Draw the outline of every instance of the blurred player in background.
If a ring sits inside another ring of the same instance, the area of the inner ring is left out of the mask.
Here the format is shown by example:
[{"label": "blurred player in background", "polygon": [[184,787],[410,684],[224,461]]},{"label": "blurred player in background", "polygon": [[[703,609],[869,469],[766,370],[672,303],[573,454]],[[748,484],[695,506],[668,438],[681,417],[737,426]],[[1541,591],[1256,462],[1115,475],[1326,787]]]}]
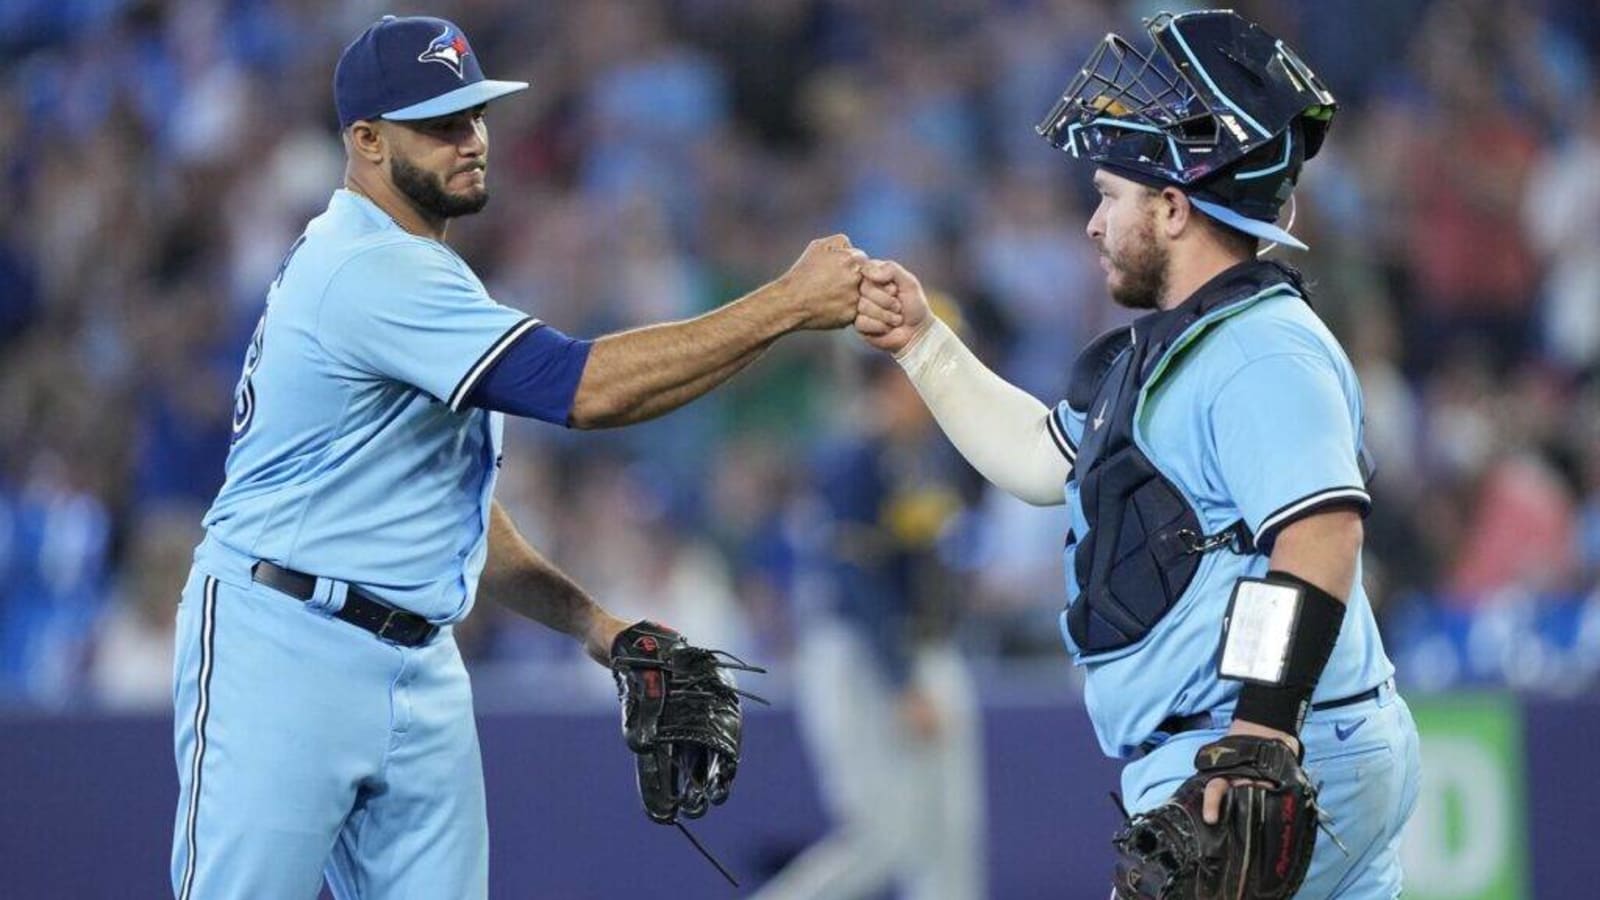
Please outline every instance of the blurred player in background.
[{"label": "blurred player in background", "polygon": [[497,302],[444,240],[450,219],[480,211],[488,200],[485,104],[528,85],[488,80],[461,30],[441,19],[384,17],[350,44],[338,61],[334,87],[347,158],[345,185],[291,247],[271,287],[238,384],[225,484],[211,508],[177,616],[176,751],[181,786],[170,869],[179,898],[311,898],[325,876],[337,897],[485,897],[488,850],[484,789],[468,678],[451,632],[482,588],[494,601],[578,639],[597,662],[608,663],[624,626],[526,543],[493,495],[505,413],[581,428],[627,425],[664,414],[722,383],[792,329],[845,327],[854,317],[862,257],[841,235],[814,242],[784,277],[700,318],[578,341]]},{"label": "blurred player in background", "polygon": [[[1087,674],[1085,702],[1105,753],[1129,760],[1121,780],[1127,808],[1136,815],[1163,806],[1179,787],[1198,783],[1208,824],[1238,809],[1259,785],[1246,779],[1196,776],[1196,767],[1235,757],[1304,765],[1320,790],[1334,840],[1315,841],[1315,824],[1274,805],[1242,827],[1229,866],[1260,866],[1294,892],[1293,864],[1302,852],[1309,867],[1301,897],[1393,898],[1400,893],[1399,835],[1417,797],[1420,762],[1415,724],[1398,693],[1360,577],[1362,518],[1369,507],[1360,386],[1343,351],[1312,310],[1298,272],[1257,258],[1260,240],[1306,249],[1275,223],[1305,160],[1316,154],[1336,107],[1333,98],[1291,48],[1231,12],[1210,11],[1147,20],[1154,47],[1148,55],[1110,34],[1038,129],[1054,145],[1092,162],[1100,204],[1088,223],[1113,301],[1146,314],[1090,344],[1074,365],[1066,399],[1053,410],[991,373],[930,311],[916,278],[895,263],[869,263],[857,326],[871,344],[894,354],[959,450],[989,480],[1032,504],[1068,504],[1072,523],[1066,547],[1068,605],[1061,617],[1061,636]],[[1124,846],[1116,883],[1117,897],[1196,897],[1194,855],[1170,870]]]},{"label": "blurred player in background", "polygon": [[937,541],[961,506],[950,479],[951,459],[944,444],[932,442],[934,423],[913,388],[887,359],[869,361],[859,412],[867,420],[863,429],[825,447],[814,465],[815,526],[807,575],[802,577],[795,670],[799,721],[834,829],[793,861],[754,896],[763,900],[844,900],[876,896],[892,886],[914,900],[971,900],[983,896],[986,884],[981,741],[974,688],[967,667],[949,638],[961,588],[940,558]]}]

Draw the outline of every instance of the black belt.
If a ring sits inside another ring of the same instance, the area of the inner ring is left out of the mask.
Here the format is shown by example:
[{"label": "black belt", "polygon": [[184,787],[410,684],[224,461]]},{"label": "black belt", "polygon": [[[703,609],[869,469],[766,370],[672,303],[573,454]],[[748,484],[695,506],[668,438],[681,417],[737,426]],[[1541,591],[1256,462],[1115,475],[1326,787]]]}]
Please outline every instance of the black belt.
[{"label": "black belt", "polygon": [[[348,590],[343,607],[332,614],[337,618],[367,630],[386,642],[409,647],[425,645],[439,629],[420,615],[393,607],[352,586]],[[253,580],[304,602],[310,600],[315,592],[317,577],[278,566],[262,559],[251,568]]]},{"label": "black belt", "polygon": [[[1159,739],[1152,737],[1140,745],[1141,754],[1148,754],[1171,738],[1179,734],[1213,727],[1213,718],[1209,711],[1194,714],[1169,716],[1157,727],[1156,734],[1165,736]],[[1379,698],[1381,685],[1354,695],[1313,704],[1310,711],[1317,712],[1353,705]]]}]

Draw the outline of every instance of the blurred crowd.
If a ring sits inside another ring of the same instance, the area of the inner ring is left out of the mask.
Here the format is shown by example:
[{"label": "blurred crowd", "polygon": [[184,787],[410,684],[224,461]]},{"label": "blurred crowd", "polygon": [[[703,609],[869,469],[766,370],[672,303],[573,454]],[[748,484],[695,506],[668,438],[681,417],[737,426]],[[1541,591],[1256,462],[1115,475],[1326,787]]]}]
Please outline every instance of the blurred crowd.
[{"label": "blurred crowd", "polygon": [[[325,4],[308,0],[7,0],[0,15],[0,170],[8,212],[0,224],[0,705],[158,707],[168,701],[172,612],[205,507],[221,484],[234,386],[247,340],[281,256],[343,176],[330,85],[338,50],[381,12],[436,13],[460,22],[491,77],[529,80],[532,90],[489,109],[492,202],[483,214],[452,225],[451,240],[498,298],[580,337],[709,310],[779,274],[814,236],[842,230],[871,254],[903,261],[960,314],[979,354],[1009,379],[1054,404],[1077,348],[1117,321],[1083,228],[1090,208],[1088,176],[1031,131],[1105,31],[1137,34],[1139,17],[1185,4],[1099,0],[604,0],[532,4],[500,0]],[[1441,688],[1480,680],[1567,691],[1592,683],[1600,666],[1600,44],[1600,13],[1590,0],[1288,0],[1234,4],[1300,49],[1343,107],[1298,192],[1293,228],[1314,250],[1285,256],[1311,276],[1317,305],[1355,359],[1366,391],[1368,442],[1379,463],[1365,571],[1397,660],[1415,683]],[[511,423],[499,495],[533,541],[620,614],[661,617],[700,640],[782,663],[804,618],[818,530],[827,528],[814,474],[829,446],[879,428],[864,350],[850,335],[811,335],[782,342],[723,391],[659,422],[614,433],[573,434],[544,424]],[[1054,620],[1061,598],[1062,510],[1034,509],[989,490],[948,453],[908,520],[882,526],[932,544],[961,601],[958,636],[979,661],[1061,660]],[[478,667],[583,666],[570,642],[484,606],[459,631]]]}]

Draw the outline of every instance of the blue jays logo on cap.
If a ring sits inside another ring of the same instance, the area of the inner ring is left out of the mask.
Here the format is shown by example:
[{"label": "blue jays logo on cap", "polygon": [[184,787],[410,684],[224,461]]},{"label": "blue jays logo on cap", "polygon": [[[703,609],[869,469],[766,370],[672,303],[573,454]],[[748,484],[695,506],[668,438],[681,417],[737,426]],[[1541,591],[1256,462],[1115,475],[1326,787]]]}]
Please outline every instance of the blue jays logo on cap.
[{"label": "blue jays logo on cap", "polygon": [[453,23],[436,17],[385,17],[369,27],[343,51],[335,71],[334,90],[341,128],[358,121],[380,118],[403,121],[425,119],[452,114],[526,88],[528,83],[487,80],[463,32]]},{"label": "blue jays logo on cap", "polygon": [[462,61],[472,52],[464,36],[448,25],[428,46],[418,57],[419,61],[441,63],[451,68],[459,78],[463,78]]}]

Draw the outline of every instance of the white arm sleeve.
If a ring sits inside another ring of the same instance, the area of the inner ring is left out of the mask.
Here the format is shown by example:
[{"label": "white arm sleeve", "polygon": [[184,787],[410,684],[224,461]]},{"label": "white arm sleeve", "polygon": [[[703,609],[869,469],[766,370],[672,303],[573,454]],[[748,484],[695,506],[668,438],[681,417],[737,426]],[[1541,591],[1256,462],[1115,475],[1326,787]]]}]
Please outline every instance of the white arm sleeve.
[{"label": "white arm sleeve", "polygon": [[1042,402],[988,370],[941,320],[935,317],[930,328],[897,359],[947,436],[970,464],[991,483],[1035,507],[1063,504],[1063,485],[1072,467],[1048,431],[1050,412]]}]

